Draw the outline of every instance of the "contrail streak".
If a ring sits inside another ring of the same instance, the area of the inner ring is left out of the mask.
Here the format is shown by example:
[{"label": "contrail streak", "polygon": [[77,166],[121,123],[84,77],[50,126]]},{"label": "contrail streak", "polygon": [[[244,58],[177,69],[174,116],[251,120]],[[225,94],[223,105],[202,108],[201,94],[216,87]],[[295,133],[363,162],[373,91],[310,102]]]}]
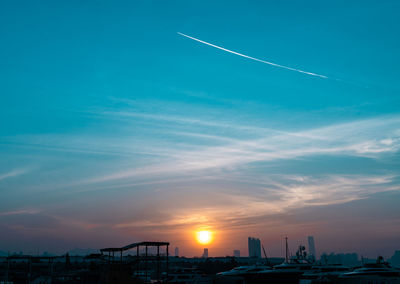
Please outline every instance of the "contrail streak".
[{"label": "contrail streak", "polygon": [[201,40],[182,33],[180,32],[176,32],[180,35],[199,42],[213,47],[233,54],[247,58],[252,60],[271,65],[276,67],[283,68],[289,70],[294,71],[313,76],[316,76],[325,79],[329,77],[322,75],[297,69],[290,67],[263,60],[256,58],[243,54],[224,48],[207,42]]}]

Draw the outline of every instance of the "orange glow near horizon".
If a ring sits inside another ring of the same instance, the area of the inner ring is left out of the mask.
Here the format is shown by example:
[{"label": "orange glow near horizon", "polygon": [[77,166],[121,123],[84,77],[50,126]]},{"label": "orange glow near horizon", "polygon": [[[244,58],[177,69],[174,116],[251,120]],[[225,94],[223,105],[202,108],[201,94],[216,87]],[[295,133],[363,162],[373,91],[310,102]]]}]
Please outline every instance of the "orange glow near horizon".
[{"label": "orange glow near horizon", "polygon": [[211,243],[213,239],[212,232],[207,230],[204,230],[196,232],[196,239],[199,244],[206,245]]}]

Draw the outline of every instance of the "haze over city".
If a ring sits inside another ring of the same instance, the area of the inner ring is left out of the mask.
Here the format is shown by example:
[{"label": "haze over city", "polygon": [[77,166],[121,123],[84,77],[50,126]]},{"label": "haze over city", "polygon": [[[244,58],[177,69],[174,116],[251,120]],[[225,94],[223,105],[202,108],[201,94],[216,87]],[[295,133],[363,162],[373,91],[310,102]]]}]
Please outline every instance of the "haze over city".
[{"label": "haze over city", "polygon": [[390,256],[400,248],[400,66],[400,2],[396,1],[179,1],[1,1],[0,6],[0,232],[0,251],[22,251],[29,254],[46,251],[57,255],[73,249],[116,247],[140,241],[167,241],[184,256],[201,256],[206,246],[210,256],[232,255],[234,249],[246,256],[248,236],[259,238],[270,256],[284,256],[286,235],[292,252],[310,236],[314,236],[318,255],[324,252],[355,252],[366,257]]}]

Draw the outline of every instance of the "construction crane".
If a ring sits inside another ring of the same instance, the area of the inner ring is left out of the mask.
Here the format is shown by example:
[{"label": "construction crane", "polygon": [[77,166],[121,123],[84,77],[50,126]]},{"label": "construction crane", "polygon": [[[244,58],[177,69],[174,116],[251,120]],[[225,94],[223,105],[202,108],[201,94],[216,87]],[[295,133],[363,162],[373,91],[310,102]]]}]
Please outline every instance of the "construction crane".
[{"label": "construction crane", "polygon": [[266,252],[264,246],[262,245],[263,252],[267,263],[269,266],[270,263],[266,254]]}]

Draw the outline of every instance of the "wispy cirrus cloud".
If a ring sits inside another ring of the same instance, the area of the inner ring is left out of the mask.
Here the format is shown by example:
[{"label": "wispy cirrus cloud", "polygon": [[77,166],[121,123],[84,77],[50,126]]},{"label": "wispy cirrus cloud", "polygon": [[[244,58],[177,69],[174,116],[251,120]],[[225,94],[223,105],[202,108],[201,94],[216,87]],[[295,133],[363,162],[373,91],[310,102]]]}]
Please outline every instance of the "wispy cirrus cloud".
[{"label": "wispy cirrus cloud", "polygon": [[[9,137],[6,142],[38,149],[38,155],[69,162],[61,165],[47,184],[41,180],[35,185],[29,185],[32,190],[59,191],[66,195],[114,192],[136,192],[141,195],[147,190],[161,196],[173,196],[181,205],[196,195],[196,204],[190,203],[190,208],[182,205],[180,211],[159,200],[156,207],[171,213],[169,220],[156,219],[152,214],[147,220],[118,220],[116,228],[128,228],[141,225],[150,227],[159,224],[171,227],[195,224],[195,219],[217,224],[228,212],[238,220],[278,214],[310,206],[325,206],[344,203],[365,198],[378,192],[398,190],[396,181],[399,173],[392,169],[360,173],[330,173],[328,168],[324,173],[299,174],[299,168],[291,174],[284,174],[284,168],[299,160],[311,160],[318,156],[328,160],[336,157],[350,159],[367,159],[377,161],[384,157],[396,155],[400,146],[400,116],[383,116],[319,126],[310,126],[299,129],[292,129],[263,127],[263,122],[255,123],[226,118],[210,122],[202,110],[185,115],[161,111],[155,114],[129,109],[118,110],[109,109],[92,112],[112,126],[112,135],[95,132],[30,135]],[[281,174],[272,174],[269,169],[284,163]],[[150,134],[146,128],[149,124],[152,128]],[[202,219],[192,217],[202,213]],[[220,221],[218,226],[228,226],[229,221],[224,225]]]},{"label": "wispy cirrus cloud", "polygon": [[0,212],[0,216],[10,216],[15,215],[36,214],[40,212],[41,212],[41,210],[33,209],[20,209],[22,210],[6,211]]},{"label": "wispy cirrus cloud", "polygon": [[28,170],[24,168],[19,168],[21,169],[16,169],[3,173],[0,174],[0,181],[4,180],[5,179],[10,178],[17,177],[24,174],[28,172]]},{"label": "wispy cirrus cloud", "polygon": [[[284,215],[302,208],[329,206],[341,204],[367,198],[377,193],[385,191],[399,191],[400,187],[396,182],[399,176],[333,175],[324,175],[319,177],[291,175],[275,175],[263,179],[257,178],[246,181],[244,175],[240,177],[226,177],[231,183],[220,186],[218,191],[213,190],[202,192],[203,197],[193,192],[198,200],[204,199],[197,205],[190,202],[191,210],[187,210],[186,206],[169,208],[169,217],[166,219],[153,216],[147,219],[133,219],[129,222],[115,224],[114,228],[139,228],[150,231],[161,226],[177,229],[187,226],[191,227],[206,224],[214,228],[222,229],[239,230],[245,227],[257,226],[261,220],[273,220],[274,216]],[[185,195],[173,195],[174,201],[177,205],[187,201]],[[236,184],[246,182],[247,187],[253,191],[244,191]],[[160,203],[161,211],[166,204]],[[217,200],[225,200],[221,203]]]},{"label": "wispy cirrus cloud", "polygon": [[[259,128],[252,130],[257,131],[257,137],[247,138],[248,136],[236,137],[196,132],[179,131],[171,126],[172,130],[165,130],[165,135],[176,135],[180,141],[180,145],[172,144],[160,144],[157,150],[157,142],[152,145],[154,153],[162,152],[168,157],[164,162],[150,163],[144,167],[123,170],[93,179],[89,182],[101,182],[145,175],[183,173],[212,170],[233,169],[259,162],[271,162],[284,159],[288,160],[302,157],[324,155],[333,156],[338,155],[360,157],[377,158],[386,153],[393,153],[398,151],[400,146],[400,117],[378,117],[375,118],[344,123],[298,131],[277,131]],[[167,116],[169,121],[179,123],[184,122],[185,118],[177,118],[173,116]],[[144,118],[154,120],[164,120],[166,117],[156,117],[152,116]],[[131,116],[128,112],[112,113],[118,116]],[[237,129],[251,129],[238,125]],[[213,125],[217,127],[226,127],[223,125]],[[188,123],[194,121],[189,118]],[[193,138],[187,141],[187,137]],[[209,145],[215,143],[219,145]]]},{"label": "wispy cirrus cloud", "polygon": [[[92,184],[134,179],[133,183],[147,183],[146,179],[151,178],[153,183],[158,181],[153,179],[163,180],[167,176],[178,178],[187,175],[218,176],[219,171],[234,171],[248,167],[258,163],[273,163],[280,160],[289,160],[317,156],[335,156],[364,157],[376,159],[383,155],[397,152],[400,147],[400,118],[396,116],[386,116],[299,130],[278,130],[251,125],[225,122],[208,122],[205,118],[165,114],[159,115],[151,115],[124,110],[125,111],[101,111],[97,113],[106,117],[125,118],[124,127],[138,124],[137,119],[151,121],[156,124],[168,121],[168,125],[157,130],[158,136],[148,137],[146,133],[139,135],[127,135],[125,129],[123,134],[116,137],[88,134],[39,135],[28,137],[14,137],[9,141],[17,143],[28,141],[28,147],[37,147],[46,151],[73,152],[78,154],[103,155],[109,156],[114,161],[120,159],[122,167],[114,166],[112,171],[102,172],[98,176],[88,171],[88,178],[76,180],[75,184]],[[186,129],[186,125],[194,123],[207,127]],[[5,174],[3,178],[23,173],[18,171]],[[234,134],[224,129],[234,129]]]}]

